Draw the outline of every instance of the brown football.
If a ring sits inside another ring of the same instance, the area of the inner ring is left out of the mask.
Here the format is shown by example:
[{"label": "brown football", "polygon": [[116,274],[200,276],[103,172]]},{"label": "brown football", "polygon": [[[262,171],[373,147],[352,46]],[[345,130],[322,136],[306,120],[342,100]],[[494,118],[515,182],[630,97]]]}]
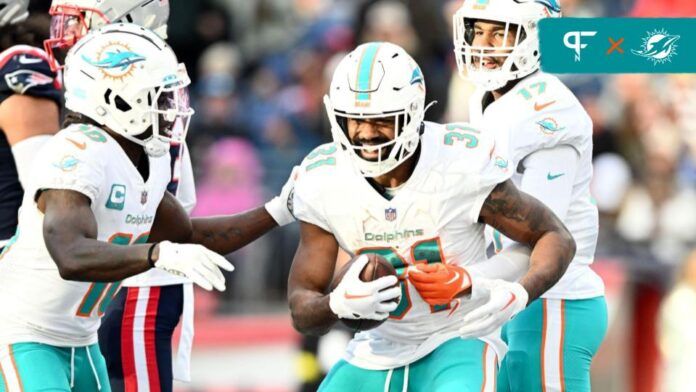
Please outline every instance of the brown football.
[{"label": "brown football", "polygon": [[[382,256],[374,253],[368,253],[368,262],[360,273],[360,279],[365,282],[369,282],[388,275],[397,275],[395,268]],[[368,330],[376,327],[382,324],[386,320],[354,319],[340,319],[347,327],[354,331]],[[352,264],[359,256],[356,256],[349,261],[335,274],[330,286],[329,292],[333,291],[338,285]]]}]

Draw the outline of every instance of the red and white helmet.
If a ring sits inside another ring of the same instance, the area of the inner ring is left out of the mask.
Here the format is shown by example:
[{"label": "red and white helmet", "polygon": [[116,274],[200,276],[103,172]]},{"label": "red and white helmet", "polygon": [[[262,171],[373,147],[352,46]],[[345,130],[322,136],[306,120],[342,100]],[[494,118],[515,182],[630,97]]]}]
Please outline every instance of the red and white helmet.
[{"label": "red and white helmet", "polygon": [[61,50],[66,51],[91,30],[110,23],[133,23],[154,31],[162,39],[167,39],[167,25],[170,9],[168,0],[53,0],[49,12],[52,16],[51,27],[51,38],[43,42],[45,49],[51,59],[55,59],[54,50]]},{"label": "red and white helmet", "polygon": [[[510,81],[519,79],[539,69],[540,57],[538,31],[538,23],[543,17],[560,17],[561,11],[558,0],[465,0],[454,16],[454,50],[460,75],[487,91],[496,90],[503,87]],[[479,20],[505,23],[503,43],[506,43],[513,29],[516,30],[514,43],[510,46],[474,46],[474,23]],[[493,69],[483,68],[483,59],[489,57],[498,57],[503,59],[502,65]]]},{"label": "red and white helmet", "polygon": [[[371,42],[359,46],[340,61],[334,73],[329,94],[323,98],[331,125],[331,130],[334,141],[339,144],[348,155],[359,171],[366,177],[375,177],[387,173],[409,158],[416,151],[420,138],[420,130],[425,111],[425,82],[420,68],[404,49],[394,44],[383,42]],[[394,118],[395,136],[393,140],[378,145],[364,146],[353,145],[348,136],[347,121],[349,119],[360,119]],[[360,154],[360,150],[379,151],[378,158],[374,161],[363,159]],[[382,156],[382,151],[389,151],[389,156]]]}]

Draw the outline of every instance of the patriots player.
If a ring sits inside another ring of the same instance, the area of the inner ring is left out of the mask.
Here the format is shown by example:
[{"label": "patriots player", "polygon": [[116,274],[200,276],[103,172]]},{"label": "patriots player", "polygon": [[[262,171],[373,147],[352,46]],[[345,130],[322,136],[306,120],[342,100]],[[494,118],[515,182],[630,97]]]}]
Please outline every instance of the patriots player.
[{"label": "patriots player", "polygon": [[[562,274],[574,253],[574,242],[560,221],[544,205],[520,192],[508,180],[511,174],[505,158],[499,155],[489,134],[467,124],[442,125],[423,121],[425,109],[425,84],[419,67],[403,49],[390,43],[373,42],[361,45],[343,59],[337,67],[325,102],[334,142],[320,146],[306,157],[295,185],[292,211],[301,222],[301,240],[290,272],[288,297],[294,325],[302,333],[324,334],[339,318],[389,320],[375,329],[356,334],[341,361],[333,367],[320,387],[320,391],[430,391],[493,390],[496,358],[505,352],[496,335],[460,339],[484,324],[493,330],[553,285]],[[521,257],[526,264],[520,284],[503,280],[510,258],[521,258],[513,252],[484,263],[484,223],[490,224],[533,249]],[[387,276],[365,283],[358,277],[368,258],[359,256],[334,291],[327,293],[339,247],[354,255],[377,252],[392,263],[400,277]]]},{"label": "patriots player", "polygon": [[[577,244],[577,252],[570,266],[559,282],[547,291],[504,327],[503,336],[510,350],[502,363],[498,391],[590,391],[590,363],[606,334],[607,315],[603,281],[591,268],[598,235],[598,211],[592,201],[589,188],[592,175],[592,121],[572,92],[557,78],[539,71],[538,23],[544,17],[560,17],[560,7],[557,0],[466,0],[454,16],[454,43],[459,71],[479,88],[470,101],[470,117],[473,124],[484,124],[495,133],[496,142],[508,146],[514,183],[523,191],[542,201],[566,224]],[[495,230],[492,236],[497,251],[512,242]]]},{"label": "patriots player", "polygon": [[[189,278],[206,289],[224,290],[225,284],[221,269],[232,270],[232,266],[219,253],[228,253],[255,239],[278,224],[263,206],[238,215],[190,220],[180,204],[166,189],[171,177],[169,146],[172,141],[181,141],[193,112],[188,106],[186,88],[191,80],[171,50],[155,33],[133,24],[112,24],[86,35],[67,55],[65,71],[65,105],[69,111],[65,128],[52,138],[38,154],[20,213],[18,230],[2,255],[0,270],[0,366],[3,375],[1,391],[41,390],[78,391],[111,390],[104,360],[97,344],[97,330],[100,319],[119,288],[121,280],[155,268]],[[113,52],[128,53],[130,66],[105,66],[104,62]],[[137,347],[148,355],[155,342],[147,340]],[[174,127],[179,122],[184,125],[182,132],[175,132]]]},{"label": "patriots player", "polygon": [[[112,388],[116,391],[132,389],[137,385],[168,391],[172,391],[172,380],[190,381],[190,355],[193,336],[193,287],[189,279],[154,269],[123,281],[123,288],[107,310],[99,331],[101,348],[107,363]],[[50,11],[52,18],[51,38],[45,41],[44,45],[50,57],[58,57],[77,42],[88,31],[113,22],[131,22],[152,30],[165,40],[167,36],[167,24],[170,10],[168,1],[134,0],[53,0]],[[193,173],[186,143],[173,142],[170,147],[172,178],[167,188],[181,203],[186,211],[190,212],[196,204]],[[274,199],[266,205],[266,209],[281,226],[294,220],[286,208],[286,197]],[[172,335],[180,320],[182,325],[176,360],[172,362]],[[155,341],[154,350],[147,355],[136,355],[144,340]],[[139,60],[121,55],[108,58],[109,62],[126,65]],[[147,303],[149,307],[137,307],[137,303]],[[289,185],[284,188],[286,196],[290,189]]]},{"label": "patriots player", "polygon": [[0,160],[0,230],[0,251],[14,233],[17,225],[17,211],[21,203],[23,192],[23,185],[27,179],[30,165],[41,146],[54,134],[59,130],[59,108],[61,104],[61,81],[51,69],[48,55],[41,49],[40,37],[45,36],[47,32],[34,31],[25,21],[28,16],[29,0],[0,0],[0,32],[3,44],[10,41],[11,47],[0,47]]}]

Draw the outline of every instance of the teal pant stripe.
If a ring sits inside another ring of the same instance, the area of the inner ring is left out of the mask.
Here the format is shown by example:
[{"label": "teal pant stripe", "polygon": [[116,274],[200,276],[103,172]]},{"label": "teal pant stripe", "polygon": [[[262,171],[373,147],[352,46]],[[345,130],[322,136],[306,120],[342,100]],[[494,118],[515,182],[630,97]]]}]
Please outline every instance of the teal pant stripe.
[{"label": "teal pant stripe", "polygon": [[[560,384],[565,392],[583,392],[591,390],[590,377],[590,369],[592,358],[596,353],[606,333],[607,325],[607,310],[604,296],[588,299],[562,301],[562,345],[561,349],[562,363],[562,371]],[[502,333],[503,340],[508,344],[509,351],[502,362],[497,387],[497,392],[541,392],[543,380],[542,361],[545,326],[544,319],[544,301],[547,301],[547,309],[553,308],[551,301],[555,301],[555,307],[558,308],[558,300],[536,300],[512,320],[504,326]],[[546,362],[546,369],[558,369],[560,364]],[[545,374],[547,382],[553,382],[553,374]],[[550,321],[553,315],[549,315],[547,329],[553,328]],[[554,342],[546,342],[548,350]]]},{"label": "teal pant stripe", "polygon": [[404,381],[408,381],[408,392],[481,392],[484,379],[484,354],[487,344],[479,340],[454,338],[442,344],[435,350],[425,357],[409,365],[407,377],[405,367],[397,368],[390,371],[386,370],[368,370],[354,366],[343,360],[339,361],[330,371],[319,388],[319,392],[383,392],[389,378],[389,392],[401,392],[404,387]]},{"label": "teal pant stripe", "polygon": [[380,44],[381,43],[370,43],[364,50],[360,62],[358,71],[357,90],[362,91],[357,94],[356,100],[361,101],[370,101],[370,93],[364,91],[369,91],[371,88],[371,79],[373,67]]}]

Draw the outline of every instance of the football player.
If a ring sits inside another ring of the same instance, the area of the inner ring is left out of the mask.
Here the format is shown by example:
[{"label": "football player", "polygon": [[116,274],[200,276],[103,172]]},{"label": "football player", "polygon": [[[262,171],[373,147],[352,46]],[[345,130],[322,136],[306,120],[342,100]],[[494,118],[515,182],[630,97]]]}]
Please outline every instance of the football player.
[{"label": "football player", "polygon": [[3,44],[9,43],[9,47],[0,47],[0,163],[0,234],[0,251],[17,229],[17,211],[21,203],[23,192],[22,184],[27,180],[31,162],[42,145],[59,130],[59,108],[61,104],[61,81],[51,69],[49,57],[41,48],[41,40],[49,31],[36,31],[35,27],[27,23],[29,0],[0,0],[0,32]]},{"label": "football player", "polygon": [[[190,381],[190,355],[193,336],[193,287],[189,279],[154,269],[124,280],[123,287],[107,310],[99,331],[101,349],[106,360],[112,387],[115,391],[132,389],[134,385],[157,385],[161,391],[171,391],[173,378],[182,381]],[[59,58],[83,36],[89,31],[109,23],[130,22],[152,30],[164,40],[167,36],[167,24],[170,10],[169,1],[131,0],[53,0],[49,11],[52,16],[51,38],[43,43],[50,56]],[[172,179],[167,188],[181,203],[189,214],[196,204],[193,174],[189,152],[185,143],[173,142],[170,147]],[[286,206],[286,199],[277,198],[267,205],[267,209],[281,226],[294,221]],[[172,361],[172,337],[179,320],[183,323],[175,362]],[[147,355],[135,355],[144,340],[155,341],[154,350]],[[147,303],[151,311],[135,305],[140,302]]]},{"label": "football player", "polygon": [[[459,71],[479,88],[470,101],[470,117],[473,124],[484,124],[495,133],[496,142],[507,146],[514,183],[523,191],[545,203],[566,224],[577,244],[577,253],[561,280],[504,327],[503,337],[510,349],[501,366],[498,391],[534,391],[547,390],[590,391],[590,364],[606,333],[607,315],[603,281],[591,268],[598,235],[598,213],[590,195],[590,183],[592,175],[592,121],[573,93],[557,77],[539,71],[540,54],[539,50],[538,25],[542,18],[561,16],[558,0],[466,0],[454,17],[454,41]],[[512,242],[495,230],[493,238],[497,251]]]},{"label": "football player", "polygon": [[[86,36],[68,54],[65,70],[65,103],[68,113],[65,128],[52,138],[38,154],[22,204],[17,232],[4,251],[0,266],[0,357],[4,388],[9,391],[28,390],[93,391],[110,389],[105,363],[97,344],[97,330],[100,319],[124,279],[155,268],[189,278],[206,289],[224,290],[225,284],[221,269],[232,270],[232,265],[216,253],[226,254],[253,240],[278,224],[263,206],[238,215],[190,220],[180,204],[166,189],[171,177],[169,147],[171,142],[180,142],[193,112],[188,106],[186,86],[191,82],[169,47],[153,32],[132,24],[111,24]],[[149,353],[154,342],[147,340],[137,348]],[[176,122],[183,124],[183,132],[174,132]]]},{"label": "football player", "polygon": [[[320,146],[305,158],[294,189],[293,212],[301,222],[301,240],[290,272],[288,297],[294,325],[302,333],[323,334],[340,319],[387,320],[377,328],[357,334],[350,343],[343,359],[333,367],[319,389],[326,391],[398,391],[493,390],[496,358],[505,353],[497,335],[486,336],[554,284],[574,255],[574,243],[568,232],[551,211],[536,200],[516,190],[508,179],[512,173],[504,156],[499,155],[489,134],[467,124],[442,125],[423,121],[425,109],[425,83],[420,68],[402,48],[389,43],[374,42],[361,45],[343,59],[338,66],[325,101],[334,142]],[[531,255],[522,254],[526,264],[519,284],[503,280],[509,260],[500,257],[485,267],[476,263],[484,259],[484,224],[489,224],[531,248]],[[364,283],[359,277],[368,257],[357,257],[334,290],[327,293],[339,247],[356,256],[374,252],[386,258],[396,269],[398,276],[388,276]],[[468,339],[473,329],[486,331]]]}]

